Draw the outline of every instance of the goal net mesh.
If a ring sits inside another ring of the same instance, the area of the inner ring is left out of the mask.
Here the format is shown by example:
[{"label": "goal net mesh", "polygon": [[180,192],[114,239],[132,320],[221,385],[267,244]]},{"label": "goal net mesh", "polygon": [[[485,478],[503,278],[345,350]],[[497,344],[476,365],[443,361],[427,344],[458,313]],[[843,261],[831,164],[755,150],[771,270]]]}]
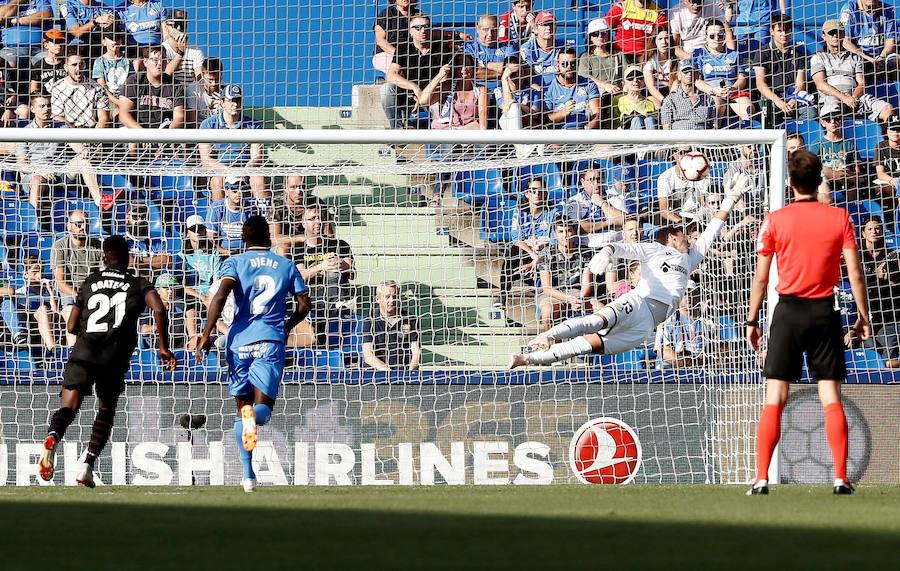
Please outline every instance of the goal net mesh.
[{"label": "goal net mesh", "polygon": [[[3,197],[3,322],[0,406],[8,482],[35,485],[38,448],[57,399],[68,349],[64,323],[68,298],[59,282],[81,272],[64,253],[73,234],[91,241],[116,232],[129,237],[135,271],[153,280],[169,308],[171,336],[180,364],[175,374],[164,372],[157,361],[152,319],[145,315],[111,443],[96,466],[103,484],[236,483],[241,476],[232,430],[234,415],[221,348],[198,364],[192,355],[193,336],[202,329],[219,259],[240,251],[239,223],[253,211],[269,219],[276,249],[298,264],[311,286],[314,311],[289,339],[284,383],[271,423],[265,427],[255,457],[262,482],[298,484],[373,483],[577,483],[569,461],[572,434],[589,419],[611,416],[631,425],[640,440],[644,460],[633,481],[655,483],[745,482],[752,478],[755,421],[763,398],[759,359],[741,339],[752,269],[754,238],[769,199],[770,145],[692,144],[653,145],[568,145],[547,145],[353,144],[336,135],[333,144],[218,144],[216,152],[259,156],[253,167],[228,167],[202,160],[203,145],[49,143],[38,138],[0,156],[0,170],[10,173]],[[702,231],[719,206],[725,181],[739,171],[750,174],[754,191],[738,204],[690,286],[680,309],[643,345],[624,354],[575,359],[549,367],[506,371],[507,358],[550,324],[597,309],[635,286],[640,271],[622,261],[582,289],[584,265],[594,249],[609,241],[651,241],[660,226],[673,224],[693,234]],[[57,484],[74,482],[75,462],[90,436],[94,400],[89,398],[66,438]],[[563,217],[576,221],[578,233],[571,243],[583,263],[561,263],[554,222]],[[698,183],[685,180],[676,162],[688,150],[705,155],[710,174]],[[570,301],[553,302],[548,285]],[[39,160],[21,161],[23,146]],[[396,307],[399,322],[381,314]],[[545,271],[553,284],[540,283]]]}]

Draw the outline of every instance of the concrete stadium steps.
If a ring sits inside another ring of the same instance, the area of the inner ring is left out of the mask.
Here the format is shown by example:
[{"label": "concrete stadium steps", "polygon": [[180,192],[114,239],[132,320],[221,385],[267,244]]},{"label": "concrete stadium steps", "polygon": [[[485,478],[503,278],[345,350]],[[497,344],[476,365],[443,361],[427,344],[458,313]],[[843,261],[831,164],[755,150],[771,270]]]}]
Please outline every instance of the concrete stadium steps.
[{"label": "concrete stadium steps", "polygon": [[516,328],[492,326],[472,326],[459,328],[459,332],[465,337],[451,344],[423,344],[424,349],[432,354],[430,362],[436,365],[464,364],[469,366],[491,368],[505,367],[509,353],[519,352],[532,336],[523,328]]},{"label": "concrete stadium steps", "polygon": [[353,208],[342,221],[339,215],[337,234],[354,246],[392,248],[449,248],[449,236],[438,236],[432,208],[411,208],[367,206]]},{"label": "concrete stadium steps", "polygon": [[432,288],[476,288],[476,279],[474,268],[466,265],[468,261],[462,252],[448,247],[433,248],[381,247],[371,245],[354,248],[354,257],[358,274],[356,283],[375,285],[385,280],[420,283]]}]

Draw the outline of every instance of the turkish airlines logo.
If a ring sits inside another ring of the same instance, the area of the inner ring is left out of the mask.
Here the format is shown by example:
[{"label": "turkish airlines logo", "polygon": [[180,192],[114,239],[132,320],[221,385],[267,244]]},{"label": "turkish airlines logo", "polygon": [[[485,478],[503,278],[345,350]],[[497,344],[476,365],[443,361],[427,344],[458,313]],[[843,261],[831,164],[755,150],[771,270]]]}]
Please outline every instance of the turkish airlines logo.
[{"label": "turkish airlines logo", "polygon": [[572,471],[581,482],[587,484],[626,484],[631,482],[640,468],[642,453],[638,437],[632,428],[620,420],[606,417],[589,420],[575,432],[570,444],[569,458]]}]

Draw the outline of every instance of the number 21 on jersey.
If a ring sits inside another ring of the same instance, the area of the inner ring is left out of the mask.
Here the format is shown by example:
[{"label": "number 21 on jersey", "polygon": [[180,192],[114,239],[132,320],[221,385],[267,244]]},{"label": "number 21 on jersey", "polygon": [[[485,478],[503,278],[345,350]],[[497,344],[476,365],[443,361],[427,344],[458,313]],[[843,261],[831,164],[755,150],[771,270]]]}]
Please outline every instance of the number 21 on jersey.
[{"label": "number 21 on jersey", "polygon": [[112,328],[114,329],[120,326],[124,318],[127,293],[120,291],[111,296],[102,292],[93,294],[88,300],[86,308],[92,312],[88,317],[86,329],[86,333],[104,333],[109,331],[110,327],[106,317],[110,311],[114,311],[113,323]]}]

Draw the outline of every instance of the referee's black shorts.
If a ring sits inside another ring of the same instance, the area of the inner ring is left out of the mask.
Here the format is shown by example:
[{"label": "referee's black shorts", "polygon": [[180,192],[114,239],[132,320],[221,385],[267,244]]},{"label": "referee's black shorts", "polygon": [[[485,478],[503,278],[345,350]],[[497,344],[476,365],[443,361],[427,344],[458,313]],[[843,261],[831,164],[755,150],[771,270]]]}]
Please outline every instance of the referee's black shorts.
[{"label": "referee's black shorts", "polygon": [[70,359],[66,364],[63,374],[63,387],[73,389],[77,389],[85,396],[92,395],[95,384],[98,399],[102,402],[114,402],[125,389],[125,377],[128,371],[128,365],[118,366],[107,364],[100,365],[88,363],[83,361]]},{"label": "referee's black shorts", "polygon": [[846,380],[847,374],[844,352],[843,330],[839,311],[835,310],[833,297],[814,299],[781,296],[775,308],[770,327],[768,347],[764,368],[764,377],[795,382],[801,379],[804,353],[807,357],[809,372],[815,380]]}]

